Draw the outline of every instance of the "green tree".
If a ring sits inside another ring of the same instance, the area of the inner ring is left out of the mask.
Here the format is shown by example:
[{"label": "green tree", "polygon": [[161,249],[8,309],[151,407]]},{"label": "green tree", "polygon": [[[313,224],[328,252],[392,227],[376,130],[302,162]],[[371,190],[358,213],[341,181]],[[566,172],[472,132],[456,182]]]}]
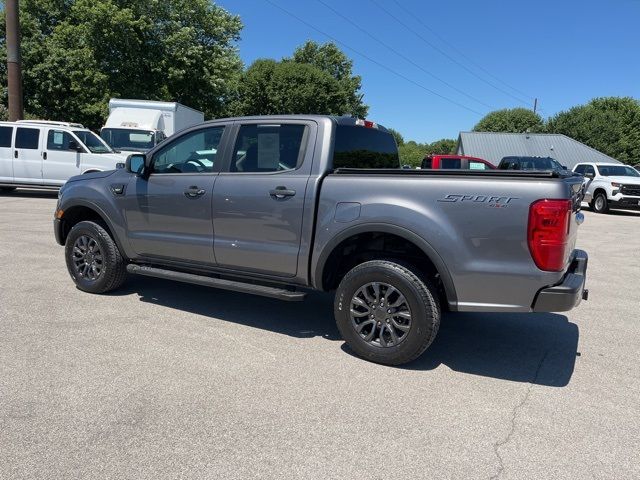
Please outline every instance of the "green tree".
[{"label": "green tree", "polygon": [[547,126],[548,132],[565,134],[623,162],[632,163],[640,161],[640,101],[629,97],[606,97],[604,98],[596,98],[585,105],[573,107],[567,111],[561,112],[549,119]]},{"label": "green tree", "polygon": [[480,132],[499,132],[522,133],[528,130],[532,132],[539,132],[544,130],[544,124],[543,120],[539,115],[528,109],[524,108],[515,108],[511,109],[504,109],[491,112],[481,119],[472,130]]},{"label": "green tree", "polygon": [[[242,27],[240,19],[206,0],[166,0],[161,2],[137,0],[23,0],[20,4],[25,110],[42,118],[83,122],[94,129],[101,126],[107,114],[109,97],[139,98],[178,101],[204,111],[207,118],[225,114],[227,101],[235,91],[242,67],[235,45]],[[0,29],[0,82],[6,85],[6,46],[4,40],[4,17]]]},{"label": "green tree", "polygon": [[430,143],[418,143],[412,140],[404,143],[398,147],[400,159],[400,163],[403,165],[410,165],[413,167],[417,167],[421,165],[423,160],[426,155],[443,155],[455,153],[457,141],[452,139],[443,139]]},{"label": "green tree", "polygon": [[344,91],[339,84],[331,75],[309,64],[300,64],[293,62],[280,62],[270,59],[258,59],[243,74],[239,84],[237,101],[234,108],[234,112],[239,115],[300,114],[341,114],[347,99]]},{"label": "green tree", "polygon": [[404,138],[402,134],[398,131],[392,128],[387,128],[387,129],[393,136],[395,140],[397,145],[400,146],[404,144]]},{"label": "green tree", "polygon": [[308,41],[296,49],[291,59],[282,59],[285,61],[291,61],[303,64],[310,64],[327,73],[337,80],[346,98],[346,100],[342,114],[350,114],[357,117],[362,118],[366,117],[368,110],[368,106],[363,103],[363,95],[361,92],[361,77],[353,74],[353,61],[346,56],[337,46],[335,43],[329,42],[321,45],[313,41]]},{"label": "green tree", "polygon": [[454,154],[456,152],[457,144],[457,140],[451,139],[441,139],[434,142],[429,145],[429,154],[440,155]]}]

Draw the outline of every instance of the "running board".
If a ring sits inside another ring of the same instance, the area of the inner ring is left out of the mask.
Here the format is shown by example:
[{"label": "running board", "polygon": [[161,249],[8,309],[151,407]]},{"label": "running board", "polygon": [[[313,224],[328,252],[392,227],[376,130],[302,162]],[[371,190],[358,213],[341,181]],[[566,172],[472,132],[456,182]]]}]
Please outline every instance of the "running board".
[{"label": "running board", "polygon": [[303,301],[307,293],[287,290],[280,288],[228,280],[201,275],[187,273],[133,264],[129,264],[126,269],[129,273],[172,280],[187,283],[251,294],[279,299],[286,301]]}]

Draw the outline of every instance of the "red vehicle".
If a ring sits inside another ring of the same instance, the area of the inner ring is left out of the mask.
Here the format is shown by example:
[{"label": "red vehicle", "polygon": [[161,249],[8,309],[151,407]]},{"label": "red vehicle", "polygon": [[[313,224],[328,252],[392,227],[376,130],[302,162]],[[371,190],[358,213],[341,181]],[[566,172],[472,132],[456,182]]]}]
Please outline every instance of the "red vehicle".
[{"label": "red vehicle", "polygon": [[461,155],[426,155],[422,162],[421,169],[452,169],[475,170],[484,170],[497,169],[494,165],[485,160],[479,158]]}]

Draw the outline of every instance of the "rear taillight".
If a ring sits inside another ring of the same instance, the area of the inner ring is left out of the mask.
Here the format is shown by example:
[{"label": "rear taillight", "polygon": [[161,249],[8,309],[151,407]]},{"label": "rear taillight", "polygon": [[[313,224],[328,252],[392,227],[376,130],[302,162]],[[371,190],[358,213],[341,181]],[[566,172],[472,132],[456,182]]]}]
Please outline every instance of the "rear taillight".
[{"label": "rear taillight", "polygon": [[563,271],[570,253],[568,250],[569,224],[571,213],[571,200],[557,200],[543,199],[532,203],[529,210],[528,229],[528,244],[531,255],[538,268],[547,271]]}]

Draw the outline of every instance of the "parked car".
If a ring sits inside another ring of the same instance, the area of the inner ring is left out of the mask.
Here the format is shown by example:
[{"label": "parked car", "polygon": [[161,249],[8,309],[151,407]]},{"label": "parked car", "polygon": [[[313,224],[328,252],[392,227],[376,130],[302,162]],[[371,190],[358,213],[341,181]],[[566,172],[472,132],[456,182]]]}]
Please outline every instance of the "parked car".
[{"label": "parked car", "polygon": [[519,312],[572,310],[586,295],[584,285],[588,254],[574,248],[579,223],[582,180],[579,175],[567,177],[548,172],[409,170],[400,168],[397,146],[390,132],[373,122],[344,117],[287,115],[221,119],[186,129],[145,154],[130,155],[124,169],[72,178],[61,190],[53,226],[57,242],[64,247],[69,274],[80,290],[101,294],[120,287],[128,272],[292,301],[303,300],[307,290],[335,291],[334,313],[339,331],[355,353],[378,363],[398,365],[416,358],[433,342],[439,327],[441,310]]},{"label": "parked car", "polygon": [[18,187],[55,188],[60,187],[72,176],[85,173],[114,169],[118,163],[125,163],[126,155],[116,154],[101,138],[81,125],[74,123],[30,120],[14,122],[0,122],[0,188],[5,191],[13,190]]},{"label": "parked car", "polygon": [[486,170],[495,169],[496,167],[489,162],[479,158],[459,155],[426,155],[422,162],[421,169],[453,169]]},{"label": "parked car", "polygon": [[502,158],[497,169],[506,170],[522,170],[551,171],[561,172],[567,170],[566,166],[564,166],[551,157],[523,156],[507,156]]},{"label": "parked car", "polygon": [[104,126],[101,130],[101,137],[115,150],[125,152],[145,152],[176,132],[204,121],[204,113],[176,102],[169,102],[129,99],[120,99],[112,98],[109,102],[109,116]]},{"label": "parked car", "polygon": [[574,172],[584,175],[585,191],[584,201],[588,202],[592,210],[598,213],[605,213],[612,208],[635,209],[640,208],[640,173],[632,167],[626,165],[609,163],[580,163],[574,167]]}]

